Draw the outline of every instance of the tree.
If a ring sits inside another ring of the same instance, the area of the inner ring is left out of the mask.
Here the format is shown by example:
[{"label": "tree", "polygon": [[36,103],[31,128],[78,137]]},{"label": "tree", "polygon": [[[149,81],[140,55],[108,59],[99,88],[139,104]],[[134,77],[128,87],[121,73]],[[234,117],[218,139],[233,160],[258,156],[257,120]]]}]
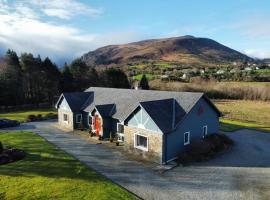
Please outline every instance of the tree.
[{"label": "tree", "polygon": [[5,56],[0,65],[0,72],[1,92],[0,96],[1,100],[1,104],[6,105],[16,105],[21,103],[22,101],[22,73],[21,68],[18,57],[15,51],[9,50],[8,49]]},{"label": "tree", "polygon": [[73,83],[74,81],[72,73],[70,71],[69,67],[65,62],[65,64],[61,72],[60,90],[62,92],[72,92],[73,90]]},{"label": "tree", "polygon": [[140,81],[138,87],[139,85],[139,88],[147,90],[149,90],[149,88],[148,79],[147,79],[145,74],[144,73]]},{"label": "tree", "polygon": [[102,85],[106,87],[117,88],[129,88],[131,87],[129,81],[128,82],[128,77],[126,75],[122,70],[113,68],[108,68],[110,69],[106,69],[100,76],[102,80],[101,86]]},{"label": "tree", "polygon": [[61,75],[56,65],[52,63],[50,59],[47,56],[44,61],[42,63],[42,68],[45,72],[46,77],[45,82],[46,85],[44,89],[45,89],[45,95],[47,96],[48,100],[48,102],[53,103],[54,97],[56,95],[58,95],[59,91],[60,79]]},{"label": "tree", "polygon": [[89,69],[87,65],[80,59],[76,59],[71,63],[70,67],[70,71],[73,77],[74,81],[73,87],[75,91],[82,91],[87,88],[89,87],[89,82],[88,71]]}]

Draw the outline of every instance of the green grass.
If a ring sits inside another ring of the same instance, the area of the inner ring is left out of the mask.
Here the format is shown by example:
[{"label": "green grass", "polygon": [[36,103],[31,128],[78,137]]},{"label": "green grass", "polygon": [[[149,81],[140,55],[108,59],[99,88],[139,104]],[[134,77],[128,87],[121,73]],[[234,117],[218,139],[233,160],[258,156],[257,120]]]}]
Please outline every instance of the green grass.
[{"label": "green grass", "polygon": [[231,132],[236,131],[242,129],[252,129],[259,130],[265,132],[270,132],[270,127],[250,122],[246,122],[221,118],[220,121],[220,130],[227,132]]},{"label": "green grass", "polygon": [[[152,74],[148,74],[150,73],[146,74],[145,74],[147,79],[150,80],[152,80],[156,77]],[[143,75],[144,74],[139,74],[135,76],[132,77],[136,80],[139,81],[140,81]]]},{"label": "green grass", "polygon": [[233,131],[238,130],[243,128],[256,129],[264,131],[270,131],[270,103],[268,102],[259,101],[237,100],[214,100],[215,104],[224,115],[221,121],[221,130],[226,131]]},{"label": "green grass", "polygon": [[143,64],[139,64],[141,65],[135,65],[129,67],[132,69],[143,69],[147,66]]},{"label": "green grass", "polygon": [[259,74],[270,74],[270,69],[260,69],[258,70],[254,71]]},{"label": "green grass", "polygon": [[43,199],[95,199],[99,200],[104,199],[134,199],[135,197],[131,194],[113,183],[101,175],[90,169],[71,156],[60,150],[53,145],[45,141],[42,137],[30,132],[24,132],[7,132],[3,134],[0,134],[0,140],[3,144],[25,150],[27,152],[27,156],[24,160],[0,166],[0,199],[16,199],[20,200]]},{"label": "green grass", "polygon": [[0,118],[5,118],[13,120],[16,120],[22,122],[26,122],[27,116],[30,115],[35,115],[42,114],[40,115],[44,116],[49,113],[52,113],[57,114],[57,110],[55,109],[41,109],[37,110],[23,111],[10,112],[6,113],[0,113]]}]

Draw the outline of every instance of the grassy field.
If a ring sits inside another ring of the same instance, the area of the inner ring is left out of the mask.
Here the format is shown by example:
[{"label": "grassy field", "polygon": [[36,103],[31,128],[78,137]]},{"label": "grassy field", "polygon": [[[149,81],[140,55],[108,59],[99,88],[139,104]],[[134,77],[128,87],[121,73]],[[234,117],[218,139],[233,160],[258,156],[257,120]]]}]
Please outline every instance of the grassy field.
[{"label": "grassy field", "polygon": [[0,166],[0,199],[18,199],[22,200],[41,199],[95,199],[99,200],[104,199],[136,199],[131,194],[113,183],[94,171],[88,168],[77,160],[65,153],[35,134],[30,132],[24,132],[7,132],[3,134],[0,134],[0,140],[3,144],[25,150],[28,155],[24,160]]},{"label": "grassy field", "polygon": [[44,116],[49,113],[52,113],[57,114],[57,110],[55,109],[41,109],[37,110],[23,111],[10,112],[6,113],[0,113],[0,118],[5,118],[13,120],[16,120],[22,122],[26,122],[27,116],[30,115],[35,115],[42,114],[40,115]]},{"label": "grassy field", "polygon": [[266,131],[270,131],[270,102],[259,101],[237,100],[214,100],[215,105],[217,106],[224,115],[222,119],[221,120],[221,126],[222,130],[227,131],[231,131],[236,130],[240,128],[251,128],[258,129]]},{"label": "grassy field", "polygon": [[[153,80],[155,76],[152,74],[146,73],[148,74],[145,74],[147,79],[149,80]],[[135,76],[133,76],[134,79],[140,81],[143,75],[144,74],[139,74]]]}]

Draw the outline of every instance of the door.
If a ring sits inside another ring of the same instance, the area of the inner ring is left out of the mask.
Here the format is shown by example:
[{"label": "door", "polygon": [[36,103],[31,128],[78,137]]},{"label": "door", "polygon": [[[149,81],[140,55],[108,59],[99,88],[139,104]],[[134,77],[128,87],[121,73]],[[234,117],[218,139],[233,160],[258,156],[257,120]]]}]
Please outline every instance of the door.
[{"label": "door", "polygon": [[99,136],[101,133],[101,120],[99,116],[97,114],[95,117],[95,124],[96,136]]}]

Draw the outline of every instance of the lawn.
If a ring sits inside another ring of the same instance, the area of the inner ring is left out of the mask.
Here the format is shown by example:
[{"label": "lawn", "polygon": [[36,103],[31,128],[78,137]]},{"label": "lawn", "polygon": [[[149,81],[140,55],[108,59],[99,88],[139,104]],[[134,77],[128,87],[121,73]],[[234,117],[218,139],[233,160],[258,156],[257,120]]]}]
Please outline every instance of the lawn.
[{"label": "lawn", "polygon": [[[146,73],[148,74],[145,74],[147,79],[150,80],[152,80],[156,77],[152,74]],[[144,74],[139,74],[135,76],[133,76],[133,79],[140,81],[143,75]]]},{"label": "lawn", "polygon": [[98,199],[136,199],[133,195],[113,183],[101,175],[90,169],[71,156],[60,150],[53,145],[45,141],[42,137],[30,132],[24,132],[7,132],[3,134],[0,133],[0,140],[6,145],[22,149],[26,151],[28,155],[24,160],[0,166],[0,199],[18,199],[22,200],[39,199]]},{"label": "lawn", "polygon": [[241,128],[250,128],[257,129],[265,131],[270,131],[270,102],[241,100],[214,100],[215,105],[217,106],[224,115],[222,119],[221,120],[221,129],[225,131],[232,131],[237,130]]},{"label": "lawn", "polygon": [[37,110],[23,111],[10,112],[6,113],[0,113],[0,118],[5,118],[13,120],[16,120],[22,122],[26,122],[27,116],[30,115],[35,115],[42,114],[40,115],[44,116],[49,113],[52,113],[57,114],[57,110],[55,109],[41,109]]}]

